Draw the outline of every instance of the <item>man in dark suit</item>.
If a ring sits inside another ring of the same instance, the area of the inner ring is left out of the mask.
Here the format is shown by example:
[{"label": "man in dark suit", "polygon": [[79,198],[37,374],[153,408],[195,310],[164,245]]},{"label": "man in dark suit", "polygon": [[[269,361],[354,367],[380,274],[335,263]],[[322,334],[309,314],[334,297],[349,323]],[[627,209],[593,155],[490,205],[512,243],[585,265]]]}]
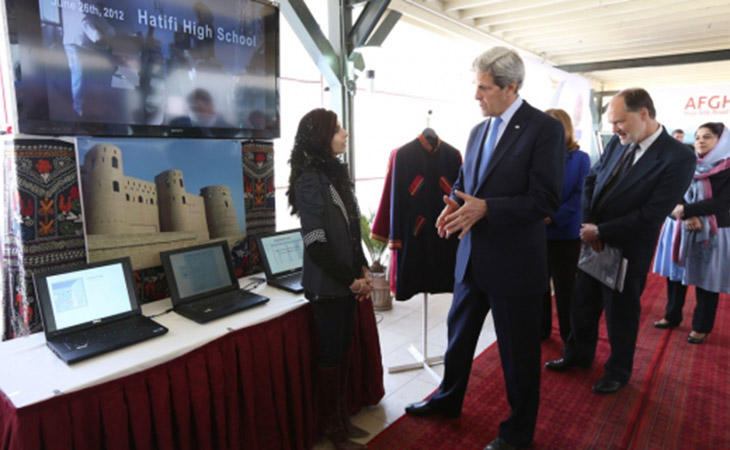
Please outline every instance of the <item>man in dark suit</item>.
[{"label": "man in dark suit", "polygon": [[446,205],[436,223],[441,238],[457,234],[460,238],[455,269],[454,299],[448,317],[448,347],[445,357],[445,374],[438,391],[428,400],[407,406],[406,413],[416,416],[437,415],[455,417],[460,414],[476,345],[486,314],[492,310],[511,413],[500,425],[499,436],[488,445],[487,449],[509,449],[528,445],[533,439],[538,407],[540,367],[540,332],[542,296],[548,286],[544,218],[558,210],[564,163],[564,131],[560,123],[529,105],[518,96],[524,77],[524,65],[517,53],[504,47],[494,47],[478,57],[474,63],[477,84],[476,97],[487,120],[474,127],[469,138],[464,162],[453,188],[451,197],[443,197]]},{"label": "man in dark suit", "polygon": [[575,286],[571,317],[572,332],[565,346],[563,358],[546,363],[547,370],[564,371],[574,366],[591,367],[594,358],[598,335],[598,322],[604,307],[611,351],[605,366],[604,375],[591,389],[598,394],[614,393],[627,384],[631,375],[640,314],[640,297],[644,289],[648,271],[662,222],[680,200],[691,181],[695,165],[695,155],[684,145],[671,137],[656,120],[653,102],[645,90],[636,88],[622,91],[613,98],[608,108],[608,118],[615,134],[602,155],[585,180],[582,203],[584,221],[580,233],[582,241],[590,244],[594,250],[601,251],[605,243],[621,250],[628,263],[623,292],[612,290],[584,272],[579,271]]}]

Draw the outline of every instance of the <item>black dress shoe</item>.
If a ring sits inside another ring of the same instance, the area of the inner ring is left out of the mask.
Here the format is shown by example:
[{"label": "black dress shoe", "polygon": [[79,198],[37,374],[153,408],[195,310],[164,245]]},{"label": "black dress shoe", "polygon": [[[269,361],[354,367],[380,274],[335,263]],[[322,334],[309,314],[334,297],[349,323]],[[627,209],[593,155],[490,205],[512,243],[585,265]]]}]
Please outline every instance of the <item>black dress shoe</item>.
[{"label": "black dress shoe", "polygon": [[662,329],[668,329],[677,327],[679,325],[670,322],[665,319],[662,319],[662,320],[654,322],[653,325],[655,328]]},{"label": "black dress shoe", "polygon": [[594,393],[601,394],[611,394],[616,392],[627,384],[619,381],[603,378],[601,378],[597,383],[593,385],[592,390]]},{"label": "black dress shoe", "polygon": [[[706,332],[703,336],[699,337],[694,337],[691,333],[687,338],[687,342],[693,344],[699,344],[703,343],[707,336]],[[697,333],[700,334],[702,333]]]},{"label": "black dress shoe", "polygon": [[563,372],[573,367],[590,368],[592,364],[582,362],[578,362],[564,358],[559,359],[546,362],[545,365],[546,369],[553,371],[559,372]]},{"label": "black dress shoe", "polygon": [[501,438],[497,437],[484,448],[484,450],[515,450],[518,448],[510,444]]},{"label": "black dress shoe", "polygon": [[409,416],[423,417],[439,415],[448,418],[456,418],[460,416],[460,412],[455,412],[444,409],[437,406],[432,402],[427,400],[425,401],[417,402],[406,406],[405,411]]}]

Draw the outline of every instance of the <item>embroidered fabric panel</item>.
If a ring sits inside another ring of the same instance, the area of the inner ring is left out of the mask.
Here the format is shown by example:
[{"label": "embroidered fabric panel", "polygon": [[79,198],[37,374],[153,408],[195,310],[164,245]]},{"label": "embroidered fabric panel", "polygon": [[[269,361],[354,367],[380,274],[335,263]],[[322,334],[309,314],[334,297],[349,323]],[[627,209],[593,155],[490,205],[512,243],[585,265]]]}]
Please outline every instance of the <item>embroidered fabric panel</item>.
[{"label": "embroidered fabric panel", "polygon": [[350,223],[348,215],[346,211],[344,203],[333,185],[329,185],[331,195],[334,202],[340,209],[348,225]]},{"label": "embroidered fabric panel", "polygon": [[2,265],[5,272],[3,287],[3,340],[25,335],[42,330],[42,325],[31,276],[36,272],[81,265],[86,262],[86,250],[83,231],[83,221],[74,145],[60,140],[17,139],[6,141],[3,150],[3,175],[5,179],[2,195],[6,206],[2,254]]},{"label": "embroidered fabric panel", "polygon": [[246,229],[248,235],[258,235],[275,231],[275,201],[274,178],[274,152],[273,145],[268,143],[242,143],[242,149],[244,192],[244,201],[246,213]]},{"label": "embroidered fabric panel", "polygon": [[325,232],[323,229],[315,229],[304,236],[303,240],[306,247],[316,242],[321,242],[325,243],[327,240]]},{"label": "embroidered fabric panel", "polygon": [[170,293],[164,270],[162,266],[157,266],[144,269],[140,269],[133,272],[135,283],[135,288],[140,302],[145,303],[169,297]]},{"label": "embroidered fabric panel", "polygon": [[423,228],[424,225],[426,221],[425,217],[421,215],[417,216],[414,223],[413,236],[418,236]]},{"label": "embroidered fabric panel", "polygon": [[421,188],[423,186],[424,178],[422,175],[418,174],[414,178],[410,184],[408,189],[411,196],[415,196]]},{"label": "embroidered fabric panel", "polygon": [[438,183],[440,188],[441,188],[445,195],[450,195],[451,193],[452,188],[452,184],[445,176],[441,176]]},{"label": "embroidered fabric panel", "polygon": [[257,235],[274,232],[276,229],[275,210],[274,163],[274,149],[271,143],[247,142],[242,144],[243,177],[244,183],[244,201],[246,213],[246,223],[247,237],[232,247],[234,270],[239,277],[262,271],[261,260],[255,237]]}]

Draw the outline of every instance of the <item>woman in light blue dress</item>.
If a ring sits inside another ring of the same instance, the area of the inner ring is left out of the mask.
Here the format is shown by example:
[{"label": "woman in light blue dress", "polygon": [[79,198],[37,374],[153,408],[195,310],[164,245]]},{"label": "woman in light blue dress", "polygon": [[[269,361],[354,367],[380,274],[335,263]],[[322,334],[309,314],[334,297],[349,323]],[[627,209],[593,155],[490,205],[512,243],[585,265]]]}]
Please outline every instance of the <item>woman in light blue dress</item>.
[{"label": "woman in light blue dress", "polygon": [[691,343],[698,344],[703,342],[713,327],[720,292],[730,293],[730,202],[730,131],[721,123],[707,123],[700,126],[695,135],[695,147],[698,157],[694,178],[681,203],[677,205],[665,222],[655,257],[654,272],[667,277],[667,294],[668,298],[665,317],[653,324],[658,328],[673,328],[680,324],[688,285],[695,285],[697,304],[693,313],[692,330],[687,339]]}]

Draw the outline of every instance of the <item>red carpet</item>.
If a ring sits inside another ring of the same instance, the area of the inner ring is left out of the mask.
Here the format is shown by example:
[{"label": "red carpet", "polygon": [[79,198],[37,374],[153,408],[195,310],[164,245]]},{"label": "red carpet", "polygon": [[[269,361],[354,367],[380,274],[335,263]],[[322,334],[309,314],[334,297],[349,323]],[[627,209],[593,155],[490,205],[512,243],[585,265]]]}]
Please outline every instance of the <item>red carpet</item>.
[{"label": "red carpet", "polygon": [[[727,306],[728,296],[721,296],[714,331],[703,345],[691,345],[686,342],[695,303],[693,290],[689,291],[683,326],[671,331],[654,329],[652,322],[663,316],[666,299],[665,280],[650,274],[642,300],[642,313],[632,378],[629,384],[615,395],[601,396],[592,393],[589,388],[603,373],[603,364],[610,353],[605,328],[601,329],[596,359],[592,369],[560,374],[542,370],[541,401],[533,449],[617,448],[706,449],[730,448],[730,426],[728,376],[730,372],[730,310]],[[481,449],[497,435],[499,422],[504,419],[509,411],[504,390],[504,383],[496,345],[492,345],[475,359],[461,419],[415,419],[403,416],[367,444],[372,449],[439,448]],[[555,319],[553,337],[543,344],[543,360],[559,358],[562,345]]]}]

